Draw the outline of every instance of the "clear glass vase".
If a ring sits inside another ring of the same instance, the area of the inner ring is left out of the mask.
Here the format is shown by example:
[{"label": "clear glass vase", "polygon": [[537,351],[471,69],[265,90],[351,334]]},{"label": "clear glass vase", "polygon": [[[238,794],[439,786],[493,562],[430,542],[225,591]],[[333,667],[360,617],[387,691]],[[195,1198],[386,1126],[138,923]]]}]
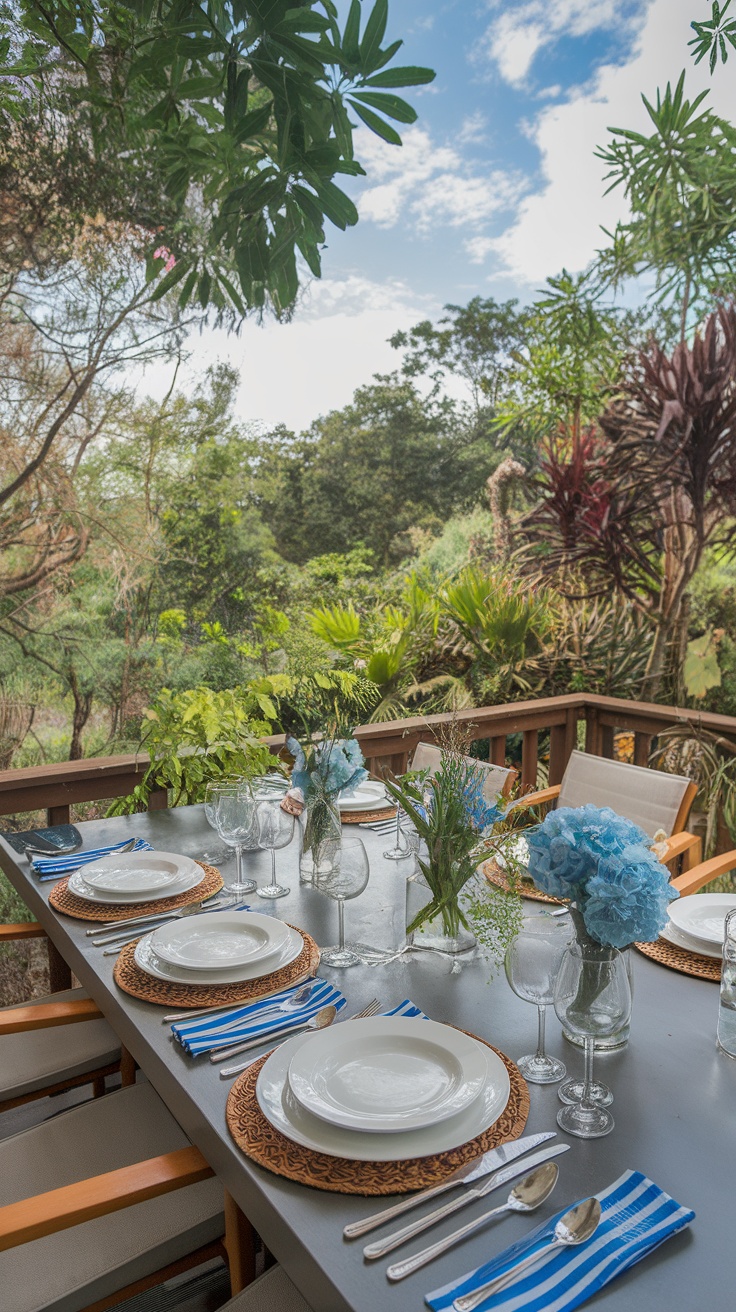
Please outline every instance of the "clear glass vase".
[{"label": "clear glass vase", "polygon": [[335,849],[340,844],[342,830],[340,814],[335,800],[324,794],[318,794],[308,800],[305,809],[299,819],[301,846],[299,862],[300,883],[312,883],[316,876],[329,873],[332,868]]},{"label": "clear glass vase", "polygon": [[[630,1035],[630,1016],[617,1032],[605,1037],[597,1036],[594,1041],[594,1052],[599,1053],[607,1053],[620,1050],[627,1046]],[[632,954],[630,949],[623,949],[621,955],[625,961],[630,990],[633,1002],[633,992],[634,986],[633,979]],[[578,1048],[584,1048],[584,1038],[573,1033],[563,1026],[562,1032],[565,1039]]]},{"label": "clear glass vase", "polygon": [[476,938],[466,927],[460,918],[458,905],[446,907],[441,914],[422,922],[413,930],[408,929],[423,909],[433,900],[430,888],[420,871],[416,871],[406,879],[406,907],[407,945],[419,950],[434,951],[455,957],[470,953],[476,946]]}]

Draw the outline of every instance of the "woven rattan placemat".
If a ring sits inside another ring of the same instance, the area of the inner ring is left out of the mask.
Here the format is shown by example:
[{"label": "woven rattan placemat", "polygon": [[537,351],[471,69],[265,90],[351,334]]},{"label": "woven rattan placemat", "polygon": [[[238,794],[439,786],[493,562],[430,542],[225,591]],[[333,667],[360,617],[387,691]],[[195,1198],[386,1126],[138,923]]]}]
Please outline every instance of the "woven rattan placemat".
[{"label": "woven rattan placemat", "polygon": [[720,982],[722,960],[704,956],[688,951],[661,939],[655,942],[634,944],[638,951],[652,960],[678,972],[713,982]]},{"label": "woven rattan placemat", "polygon": [[235,1082],[229,1094],[226,1111],[227,1124],[235,1143],[252,1160],[276,1174],[317,1189],[339,1193],[377,1196],[408,1192],[429,1187],[445,1179],[451,1172],[480,1154],[520,1136],[527,1120],[529,1108],[529,1090],[516,1065],[499,1050],[492,1048],[505,1064],[510,1078],[510,1094],[508,1104],[500,1117],[487,1131],[454,1150],[430,1156],[394,1162],[363,1162],[331,1156],[311,1150],[288,1139],[272,1126],[261,1111],[256,1098],[256,1086],[258,1075],[269,1054],[247,1069]]},{"label": "woven rattan placemat", "polygon": [[396,807],[392,806],[373,811],[345,811],[341,812],[341,820],[343,824],[370,823],[394,818],[396,814]]},{"label": "woven rattan placemat", "polygon": [[126,945],[118,956],[113,975],[115,982],[127,993],[139,999],[156,1004],[181,1008],[198,1008],[255,1001],[300,983],[316,971],[319,964],[320,952],[315,941],[304,931],[298,930],[304,941],[303,950],[294,961],[278,970],[254,980],[222,985],[207,985],[200,987],[179,984],[154,978],[141,970],[134,960],[135,943]]},{"label": "woven rattan placemat", "polygon": [[519,878],[518,887],[511,887],[505,874],[495,861],[491,858],[482,864],[481,868],[488,882],[506,892],[513,892],[524,898],[558,906],[565,905],[563,901],[545,894],[538,890],[531,881]]},{"label": "woven rattan placemat", "polygon": [[49,903],[55,910],[71,917],[91,921],[112,921],[130,918],[149,913],[153,915],[177,909],[211,897],[223,887],[223,882],[218,868],[203,862],[197,862],[205,872],[204,880],[187,892],[177,896],[139,903],[113,904],[94,904],[78,897],[68,890],[68,876],[60,880],[54,887],[49,896]]}]

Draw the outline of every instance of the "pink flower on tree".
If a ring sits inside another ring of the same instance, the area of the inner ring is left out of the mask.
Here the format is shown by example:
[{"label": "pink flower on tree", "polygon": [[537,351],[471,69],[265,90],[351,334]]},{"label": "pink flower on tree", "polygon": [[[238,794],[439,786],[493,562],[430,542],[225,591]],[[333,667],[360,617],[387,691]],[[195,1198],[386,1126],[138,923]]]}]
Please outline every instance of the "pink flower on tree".
[{"label": "pink flower on tree", "polygon": [[170,272],[176,265],[176,260],[173,254],[164,246],[159,246],[154,253],[154,259],[161,259],[165,260],[165,264],[164,268],[166,273]]}]

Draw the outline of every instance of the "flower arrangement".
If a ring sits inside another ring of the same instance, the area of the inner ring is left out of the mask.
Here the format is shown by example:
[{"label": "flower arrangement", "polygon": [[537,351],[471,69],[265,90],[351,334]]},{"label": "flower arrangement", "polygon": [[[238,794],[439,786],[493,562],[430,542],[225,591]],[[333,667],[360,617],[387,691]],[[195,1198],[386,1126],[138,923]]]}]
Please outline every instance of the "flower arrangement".
[{"label": "flower arrangement", "polygon": [[528,872],[538,888],[549,895],[570,901],[579,938],[582,942],[586,937],[605,948],[622,949],[637,941],[654,941],[667,923],[667,905],[679,895],[669,884],[667,871],[654,854],[652,842],[642,829],[606,807],[599,808],[589,804],[578,808],[560,808],[549,813],[540,825],[526,831],[529,850]]},{"label": "flower arrangement", "polygon": [[343,790],[354,787],[368,777],[361,749],[355,738],[341,739],[334,737],[308,744],[304,748],[295,737],[287,737],[287,748],[295,759],[291,777],[291,786],[300,790],[306,802],[318,794],[328,798],[334,798]]}]

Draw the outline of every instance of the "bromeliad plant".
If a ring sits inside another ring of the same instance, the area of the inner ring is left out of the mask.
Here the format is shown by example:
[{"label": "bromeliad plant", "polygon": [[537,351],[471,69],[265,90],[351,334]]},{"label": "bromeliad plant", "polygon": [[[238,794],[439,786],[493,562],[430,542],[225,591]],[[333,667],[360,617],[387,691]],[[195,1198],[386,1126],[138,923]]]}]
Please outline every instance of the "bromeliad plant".
[{"label": "bromeliad plant", "polygon": [[461,926],[476,937],[493,956],[502,957],[520,922],[520,898],[492,888],[478,871],[480,863],[505,845],[514,831],[514,823],[506,818],[505,809],[496,802],[490,803],[484,798],[482,765],[454,752],[445,752],[439,770],[429,779],[426,772],[406,775],[397,783],[386,782],[387,790],[410,818],[427,850],[426,858],[417,856],[418,865],[431,897],[406,928],[409,934],[435,921],[440,926],[447,939],[457,939]]}]

